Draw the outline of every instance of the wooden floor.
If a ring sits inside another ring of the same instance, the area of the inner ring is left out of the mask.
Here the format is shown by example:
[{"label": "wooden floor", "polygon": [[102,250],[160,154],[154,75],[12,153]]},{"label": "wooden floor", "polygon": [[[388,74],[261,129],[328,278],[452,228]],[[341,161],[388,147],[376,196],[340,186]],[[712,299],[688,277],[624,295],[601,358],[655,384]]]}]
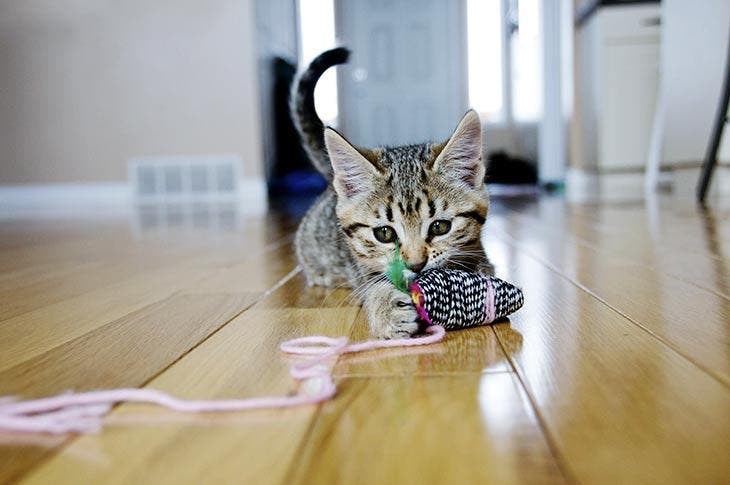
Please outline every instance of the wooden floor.
[{"label": "wooden floor", "polygon": [[[187,416],[136,405],[120,405],[107,417],[107,427],[99,435],[56,437],[0,433],[0,483],[389,483],[730,483],[730,203],[722,200],[706,211],[667,198],[647,207],[642,203],[571,204],[560,198],[495,200],[483,237],[499,276],[523,286],[527,303],[508,323],[451,333],[441,345],[342,358],[336,365],[340,394],[324,406],[212,416]],[[41,396],[62,391],[124,386],[157,388],[188,398],[241,397],[291,392],[287,361],[276,348],[283,339],[313,334],[366,338],[363,312],[349,300],[347,290],[306,289],[290,244],[297,217],[278,210],[261,217],[202,210],[188,217],[150,212],[128,219],[40,218],[0,221],[0,395]]]}]

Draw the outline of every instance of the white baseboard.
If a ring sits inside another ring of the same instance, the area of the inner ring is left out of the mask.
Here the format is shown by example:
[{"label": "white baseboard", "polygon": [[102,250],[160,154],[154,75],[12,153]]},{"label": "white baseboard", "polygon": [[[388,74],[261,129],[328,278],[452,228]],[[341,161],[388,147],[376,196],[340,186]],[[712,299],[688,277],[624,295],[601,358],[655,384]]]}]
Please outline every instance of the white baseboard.
[{"label": "white baseboard", "polygon": [[0,217],[7,218],[38,216],[47,216],[51,217],[68,215],[91,216],[95,214],[120,215],[128,214],[131,201],[130,190],[125,182],[118,183],[82,183],[0,186]]},{"label": "white baseboard", "polygon": [[[82,183],[27,185],[0,185],[0,218],[17,218],[37,216],[46,217],[97,217],[128,216],[138,204],[151,202],[134,197],[127,182],[114,183]],[[256,178],[245,178],[240,181],[239,190],[233,198],[228,198],[227,202],[234,202],[245,213],[264,213],[267,207],[267,192],[265,180]],[[209,199],[204,196],[173,200],[155,199],[154,203],[217,202],[219,198]]]},{"label": "white baseboard", "polygon": [[[645,175],[641,172],[619,173],[596,173],[573,168],[569,168],[566,175],[566,193],[569,199],[581,201],[614,200],[624,200],[643,199],[645,195]],[[671,173],[660,172],[658,182],[659,187],[668,187],[671,183]]]},{"label": "white baseboard", "polygon": [[[569,168],[566,179],[566,192],[569,199],[581,201],[642,199],[646,197],[643,173],[594,173]],[[658,182],[659,188],[670,189],[673,197],[694,200],[700,173],[700,167],[690,168],[675,167],[668,170],[660,172]],[[716,167],[708,196],[710,198],[730,195],[730,166],[720,165]]]},{"label": "white baseboard", "polygon": [[[673,193],[680,197],[687,197],[694,198],[696,195],[697,185],[700,175],[701,168],[680,168],[673,170]],[[714,171],[712,179],[707,196],[710,199],[720,196],[726,196],[730,195],[730,167],[723,165],[717,165]]]},{"label": "white baseboard", "polygon": [[566,193],[569,199],[584,201],[614,199],[642,198],[644,193],[644,173],[601,174],[570,168],[566,174]]}]

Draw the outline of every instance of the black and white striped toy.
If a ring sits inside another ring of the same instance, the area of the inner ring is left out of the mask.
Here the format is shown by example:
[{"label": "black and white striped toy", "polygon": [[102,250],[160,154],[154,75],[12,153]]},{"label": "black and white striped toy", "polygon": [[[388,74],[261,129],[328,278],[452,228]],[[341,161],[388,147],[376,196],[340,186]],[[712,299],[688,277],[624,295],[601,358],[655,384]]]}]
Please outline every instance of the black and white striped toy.
[{"label": "black and white striped toy", "polygon": [[500,318],[508,316],[521,308],[524,302],[523,292],[518,288],[498,278],[461,270],[431,269],[418,274],[408,286],[408,290],[422,320],[429,325],[435,324],[440,325],[449,330],[472,327],[491,323]]},{"label": "black and white striped toy", "polygon": [[524,302],[523,292],[513,285],[498,278],[461,270],[435,268],[424,271],[409,279],[405,276],[412,273],[405,270],[405,265],[398,250],[386,274],[390,281],[399,289],[409,294],[422,321],[428,325],[440,325],[449,330],[472,327],[491,323],[500,318],[508,316],[521,308]]}]

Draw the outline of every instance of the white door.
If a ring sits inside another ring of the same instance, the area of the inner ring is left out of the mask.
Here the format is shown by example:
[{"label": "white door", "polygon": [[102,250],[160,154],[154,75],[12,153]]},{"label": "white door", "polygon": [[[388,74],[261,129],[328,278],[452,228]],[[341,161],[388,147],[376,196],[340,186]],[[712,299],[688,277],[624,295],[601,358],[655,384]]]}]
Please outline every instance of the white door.
[{"label": "white door", "polygon": [[364,146],[393,145],[442,140],[448,137],[467,108],[466,81],[466,45],[465,12],[463,0],[336,0],[336,19],[338,42],[352,50],[350,62],[339,69],[339,128],[353,143]]}]

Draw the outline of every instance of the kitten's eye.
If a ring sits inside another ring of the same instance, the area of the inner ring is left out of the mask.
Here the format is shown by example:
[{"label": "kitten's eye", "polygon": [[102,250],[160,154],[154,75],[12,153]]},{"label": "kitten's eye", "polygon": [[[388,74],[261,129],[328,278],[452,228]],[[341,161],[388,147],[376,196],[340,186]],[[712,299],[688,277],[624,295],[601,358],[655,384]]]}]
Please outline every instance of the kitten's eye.
[{"label": "kitten's eye", "polygon": [[443,235],[449,232],[451,228],[451,222],[447,220],[437,220],[432,222],[429,228],[429,234],[433,236],[438,236]]},{"label": "kitten's eye", "polygon": [[389,243],[394,242],[397,238],[396,232],[392,227],[388,226],[381,226],[373,229],[374,236],[379,242],[384,243]]}]

